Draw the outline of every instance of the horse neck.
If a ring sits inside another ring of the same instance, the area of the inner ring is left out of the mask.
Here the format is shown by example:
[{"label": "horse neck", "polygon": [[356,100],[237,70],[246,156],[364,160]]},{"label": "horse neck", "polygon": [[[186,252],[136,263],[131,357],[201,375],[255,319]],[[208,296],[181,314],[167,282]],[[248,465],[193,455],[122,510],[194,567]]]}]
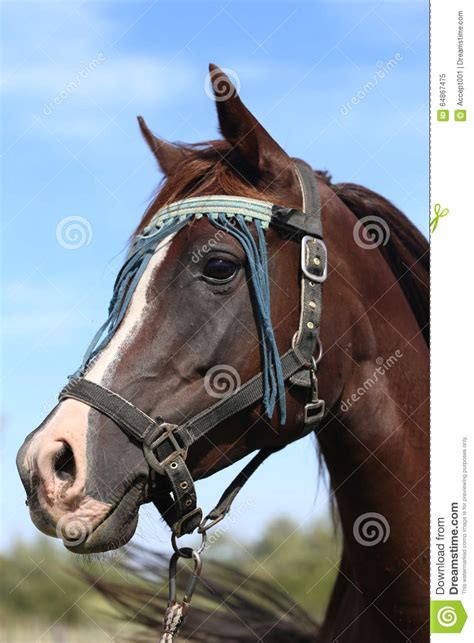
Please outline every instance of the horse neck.
[{"label": "horse neck", "polygon": [[[343,535],[343,553],[340,572],[322,631],[321,641],[401,640],[401,633],[412,641],[423,640],[428,600],[427,568],[428,516],[428,363],[427,348],[409,304],[379,250],[364,250],[353,243],[353,229],[356,219],[344,205],[336,204],[331,220],[326,220],[326,234],[333,271],[325,285],[321,333],[326,354],[320,366],[321,394],[330,402],[329,421],[318,431],[318,441],[328,469],[340,516]],[[364,525],[370,519],[374,520],[372,534],[364,532]],[[379,629],[379,638],[373,633]]]}]

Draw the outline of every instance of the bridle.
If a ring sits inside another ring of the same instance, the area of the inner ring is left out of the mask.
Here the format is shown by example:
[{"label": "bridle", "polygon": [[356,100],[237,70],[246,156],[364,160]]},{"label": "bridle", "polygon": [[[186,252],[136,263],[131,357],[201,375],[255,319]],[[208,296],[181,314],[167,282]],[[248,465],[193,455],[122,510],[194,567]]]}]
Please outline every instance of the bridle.
[{"label": "bridle", "polygon": [[[307,390],[309,399],[304,408],[304,424],[296,440],[315,430],[325,413],[325,403],[318,397],[317,366],[322,354],[319,336],[321,313],[322,285],[327,275],[327,252],[323,239],[319,190],[313,171],[306,163],[295,161],[295,170],[300,183],[303,197],[302,211],[258,200],[229,196],[190,197],[167,206],[158,211],[139,239],[142,254],[150,256],[156,248],[154,230],[165,231],[183,228],[192,218],[207,216],[210,222],[222,228],[229,221],[236,220],[244,231],[247,223],[255,224],[258,234],[270,226],[301,244],[301,300],[299,325],[289,350],[277,358],[276,372],[281,381]],[[72,398],[88,405],[111,419],[132,439],[142,444],[145,457],[152,471],[169,479],[169,491],[157,492],[154,503],[172,530],[174,539],[197,530],[203,535],[229,512],[232,502],[246,481],[275,449],[261,449],[226,489],[214,509],[203,518],[202,510],[198,507],[194,481],[186,464],[187,450],[217,425],[264,398],[268,381],[266,371],[261,371],[227,396],[179,425],[172,424],[160,417],[152,418],[123,397],[101,385],[85,379],[82,375],[94,352],[89,349],[80,371],[74,375],[59,396],[60,400]],[[113,332],[122,318],[133,293],[130,282],[119,312],[115,314]],[[143,270],[142,264],[136,262],[140,267],[134,275],[135,285]],[[176,554],[191,557],[188,548],[178,549]],[[233,234],[246,243],[246,238]],[[103,341],[94,353],[103,348]],[[126,264],[133,262],[129,255]]]}]

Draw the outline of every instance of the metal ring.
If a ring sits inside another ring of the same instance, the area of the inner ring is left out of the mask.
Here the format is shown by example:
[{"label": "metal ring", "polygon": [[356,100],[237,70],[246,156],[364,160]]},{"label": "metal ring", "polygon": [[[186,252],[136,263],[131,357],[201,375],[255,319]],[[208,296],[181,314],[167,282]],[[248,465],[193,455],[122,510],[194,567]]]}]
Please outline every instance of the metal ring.
[{"label": "metal ring", "polygon": [[207,536],[206,532],[201,532],[201,543],[199,547],[195,550],[189,547],[184,547],[180,548],[177,544],[177,536],[173,531],[171,538],[171,542],[174,552],[181,557],[189,559],[193,557],[193,552],[199,555],[205,549],[207,540]]},{"label": "metal ring", "polygon": [[[320,361],[323,355],[323,350],[322,343],[318,335],[316,338],[316,344],[315,349],[318,349],[317,357],[311,357],[313,368],[316,368]],[[298,331],[293,335],[292,342],[292,348],[294,349],[296,344],[299,331]]]},{"label": "metal ring", "polygon": [[291,345],[294,350],[295,348],[299,334],[299,330],[295,332],[292,338]]},{"label": "metal ring", "polygon": [[316,347],[318,351],[317,357],[312,356],[312,360],[313,368],[317,369],[316,368],[320,361],[323,355],[323,350],[322,343],[319,337],[319,335],[316,339]]}]

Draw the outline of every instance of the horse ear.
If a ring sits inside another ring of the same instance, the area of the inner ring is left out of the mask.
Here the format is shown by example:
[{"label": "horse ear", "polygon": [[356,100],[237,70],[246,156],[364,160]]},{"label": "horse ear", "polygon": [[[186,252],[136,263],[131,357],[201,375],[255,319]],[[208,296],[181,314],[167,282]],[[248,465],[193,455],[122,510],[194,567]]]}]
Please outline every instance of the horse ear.
[{"label": "horse ear", "polygon": [[138,116],[137,119],[143,136],[145,140],[156,159],[160,168],[166,176],[170,176],[185,157],[186,153],[182,148],[157,137],[151,132],[142,116]]},{"label": "horse ear", "polygon": [[271,177],[279,177],[279,180],[292,177],[292,160],[270,135],[242,102],[233,84],[226,74],[214,64],[209,64],[209,70],[211,83],[215,97],[220,129],[223,136],[240,154],[244,160],[255,172]]}]

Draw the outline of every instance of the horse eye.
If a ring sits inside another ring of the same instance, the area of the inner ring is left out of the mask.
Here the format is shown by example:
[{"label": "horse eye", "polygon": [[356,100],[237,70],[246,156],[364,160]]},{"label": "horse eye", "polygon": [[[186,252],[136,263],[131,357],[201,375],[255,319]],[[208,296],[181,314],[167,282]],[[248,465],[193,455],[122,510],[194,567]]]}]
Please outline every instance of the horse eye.
[{"label": "horse eye", "polygon": [[237,271],[238,267],[236,263],[230,259],[218,258],[210,258],[207,262],[204,268],[203,273],[204,277],[214,281],[227,281],[234,277]]}]

